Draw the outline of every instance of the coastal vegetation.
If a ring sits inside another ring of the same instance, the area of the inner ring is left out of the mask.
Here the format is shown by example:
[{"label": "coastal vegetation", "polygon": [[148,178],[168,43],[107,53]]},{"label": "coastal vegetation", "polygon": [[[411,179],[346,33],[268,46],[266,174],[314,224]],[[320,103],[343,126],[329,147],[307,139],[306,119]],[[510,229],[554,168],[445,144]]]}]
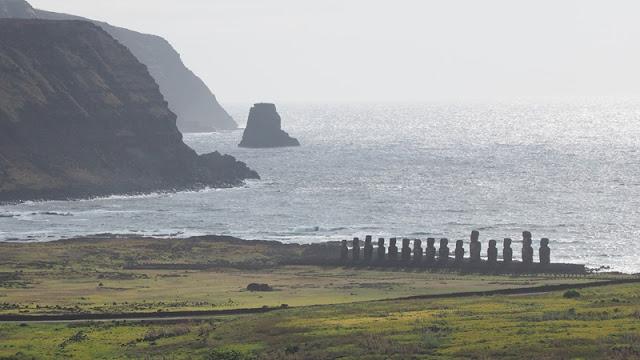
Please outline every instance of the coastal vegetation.
[{"label": "coastal vegetation", "polygon": [[[0,322],[0,359],[83,358],[260,359],[305,359],[516,358],[526,353],[536,358],[582,358],[622,359],[640,356],[640,286],[632,284],[594,287],[584,287],[589,284],[610,279],[630,279],[634,277],[614,274],[581,276],[500,276],[411,269],[376,269],[286,264],[286,260],[315,253],[309,247],[261,241],[246,241],[225,237],[206,237],[186,239],[162,239],[104,236],[45,243],[0,243],[0,320],[9,315],[33,316],[71,314],[79,316],[77,321],[58,322],[36,321]],[[144,321],[133,318],[91,322],[81,320],[85,314],[120,314],[124,313],[155,314]],[[532,289],[518,295],[460,296],[465,292],[518,288]],[[268,309],[273,311],[252,314],[202,315],[209,310]],[[565,284],[569,290],[541,292],[539,285]],[[178,311],[193,312],[193,316],[166,318],[161,315]],[[250,284],[268,284],[272,291],[249,291]],[[436,294],[442,298],[409,298]]]},{"label": "coastal vegetation", "polygon": [[507,296],[391,301],[292,308],[266,314],[155,322],[120,321],[87,323],[0,323],[0,359],[68,358],[231,359],[387,359],[523,358],[554,359],[562,358],[627,359],[640,357],[640,288],[636,285],[621,285],[581,290],[581,298],[567,299],[559,292],[521,296]]},{"label": "coastal vegetation", "polygon": [[[331,253],[331,245],[286,245],[278,242],[246,241],[229,237],[204,237],[184,239],[164,239],[106,236],[44,243],[0,243],[0,278],[0,314],[64,314],[193,311],[203,311],[288,306],[298,306],[345,303],[413,296],[502,289],[571,283],[578,284],[601,279],[597,277],[573,277],[465,275],[440,271],[432,272],[415,269],[358,269],[346,267],[295,264],[297,260],[317,261],[318,253]],[[254,292],[246,289],[250,284],[268,284],[274,291]]]}]

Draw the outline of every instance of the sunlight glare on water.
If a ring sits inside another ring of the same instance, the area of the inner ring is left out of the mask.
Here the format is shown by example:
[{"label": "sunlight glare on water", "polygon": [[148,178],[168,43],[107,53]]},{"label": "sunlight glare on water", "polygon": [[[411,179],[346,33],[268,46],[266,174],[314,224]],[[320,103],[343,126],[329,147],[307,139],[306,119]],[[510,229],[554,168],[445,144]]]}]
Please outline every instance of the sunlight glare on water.
[{"label": "sunlight glare on water", "polygon": [[[160,236],[187,236],[203,234],[226,234],[248,239],[270,239],[291,242],[312,242],[350,238],[354,236],[441,237],[467,240],[472,229],[481,230],[481,240],[514,238],[514,253],[519,254],[518,242],[524,229],[532,232],[537,243],[541,237],[550,237],[553,261],[584,262],[592,266],[607,265],[626,272],[640,272],[640,262],[633,243],[640,235],[640,102],[593,101],[500,104],[438,105],[278,105],[286,130],[304,145],[299,148],[267,149],[237,149],[242,131],[185,135],[185,142],[201,153],[217,150],[234,155],[262,174],[262,181],[251,181],[243,188],[137,196],[122,196],[80,201],[31,202],[0,207],[0,239],[40,241],[98,233],[131,233]],[[245,120],[250,106],[229,107],[233,116],[241,122]]]}]

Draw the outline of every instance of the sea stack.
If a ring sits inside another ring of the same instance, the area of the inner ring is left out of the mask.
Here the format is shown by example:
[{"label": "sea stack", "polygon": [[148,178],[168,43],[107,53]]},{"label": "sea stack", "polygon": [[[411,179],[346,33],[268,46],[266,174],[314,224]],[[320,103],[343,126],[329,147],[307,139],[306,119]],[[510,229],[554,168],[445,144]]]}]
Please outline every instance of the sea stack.
[{"label": "sea stack", "polygon": [[281,118],[276,109],[275,104],[265,103],[258,103],[251,108],[246,128],[244,132],[242,140],[238,147],[253,148],[264,148],[283,147],[300,146],[300,142],[281,129]]}]

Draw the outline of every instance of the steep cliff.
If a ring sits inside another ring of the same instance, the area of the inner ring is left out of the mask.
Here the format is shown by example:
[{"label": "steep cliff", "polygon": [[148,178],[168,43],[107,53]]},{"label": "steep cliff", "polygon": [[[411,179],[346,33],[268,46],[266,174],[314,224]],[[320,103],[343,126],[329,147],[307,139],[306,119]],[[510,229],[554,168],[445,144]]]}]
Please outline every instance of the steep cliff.
[{"label": "steep cliff", "polygon": [[275,104],[263,103],[256,104],[251,108],[246,128],[244,132],[242,140],[238,147],[253,148],[267,148],[280,147],[301,146],[298,140],[289,136],[290,135],[281,129],[281,118],[276,109]]},{"label": "steep cliff", "polygon": [[0,19],[0,201],[63,198],[150,191],[237,185],[247,178],[257,178],[258,174],[233,158],[216,153],[200,156],[183,143],[181,134],[176,127],[176,116],[169,109],[157,85],[147,70],[128,49],[99,27],[90,22]]},{"label": "steep cliff", "polygon": [[76,16],[45,11],[32,8],[30,4],[24,0],[0,0],[0,18],[38,18],[52,20],[86,20],[94,22],[123,44],[128,47],[138,60],[147,66],[149,71],[159,85],[162,93],[169,104],[169,108],[178,116],[177,126],[183,132],[209,132],[217,130],[237,129],[237,124],[218,102],[215,96],[201,79],[185,66],[176,50],[164,39],[158,36],[144,34],[118,27],[113,26],[103,22],[93,21]]},{"label": "steep cliff", "polygon": [[35,10],[28,4],[23,0],[2,0],[0,3],[0,18],[35,18],[36,16]]}]

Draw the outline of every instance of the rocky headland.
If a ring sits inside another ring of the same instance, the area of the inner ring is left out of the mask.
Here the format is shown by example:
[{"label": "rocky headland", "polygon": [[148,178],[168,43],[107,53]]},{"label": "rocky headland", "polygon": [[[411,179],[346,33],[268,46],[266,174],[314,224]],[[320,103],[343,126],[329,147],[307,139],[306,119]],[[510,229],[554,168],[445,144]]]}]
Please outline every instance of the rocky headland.
[{"label": "rocky headland", "polygon": [[124,46],[101,28],[89,22],[21,19],[0,19],[0,202],[34,199],[63,199],[116,194],[231,186],[240,184],[247,178],[259,178],[257,173],[232,157],[215,153],[199,156],[182,141],[182,136],[176,125],[176,115],[170,110],[157,85],[145,66]]},{"label": "rocky headland", "polygon": [[91,21],[99,26],[124,45],[137,57],[139,61],[147,66],[148,70],[159,86],[161,92],[169,103],[169,107],[177,116],[177,126],[181,132],[212,132],[218,130],[232,130],[238,128],[237,124],[218,102],[215,96],[203,81],[183,64],[179,54],[168,41],[158,36],[140,33],[105,23],[86,19],[77,16],[34,9],[26,0],[0,0],[0,18],[36,18],[52,20],[84,20]]},{"label": "rocky headland", "polygon": [[266,103],[258,103],[253,106],[250,112],[246,128],[243,135],[243,138],[239,146],[247,148],[266,148],[281,147],[300,146],[299,140],[291,137],[287,132],[282,130],[281,119],[274,104]]}]

